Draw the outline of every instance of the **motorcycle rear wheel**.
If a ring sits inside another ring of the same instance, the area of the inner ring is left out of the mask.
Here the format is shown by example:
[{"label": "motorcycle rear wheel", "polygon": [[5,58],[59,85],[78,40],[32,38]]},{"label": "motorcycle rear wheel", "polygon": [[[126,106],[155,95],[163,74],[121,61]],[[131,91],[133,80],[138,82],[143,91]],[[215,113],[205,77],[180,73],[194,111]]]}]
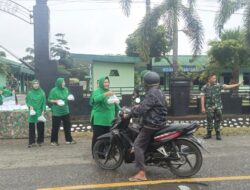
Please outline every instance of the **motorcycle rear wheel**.
[{"label": "motorcycle rear wheel", "polygon": [[202,165],[203,160],[201,152],[199,148],[193,142],[183,139],[177,139],[175,142],[176,145],[178,149],[178,154],[180,155],[181,159],[175,161],[171,160],[168,164],[171,172],[175,175],[179,177],[190,177],[196,174],[200,169]]},{"label": "motorcycle rear wheel", "polygon": [[104,139],[99,139],[95,144],[93,148],[93,157],[97,165],[103,169],[108,170],[114,170],[118,168],[123,162],[124,158],[124,154],[122,148],[119,143],[113,144],[111,146],[109,137]]}]

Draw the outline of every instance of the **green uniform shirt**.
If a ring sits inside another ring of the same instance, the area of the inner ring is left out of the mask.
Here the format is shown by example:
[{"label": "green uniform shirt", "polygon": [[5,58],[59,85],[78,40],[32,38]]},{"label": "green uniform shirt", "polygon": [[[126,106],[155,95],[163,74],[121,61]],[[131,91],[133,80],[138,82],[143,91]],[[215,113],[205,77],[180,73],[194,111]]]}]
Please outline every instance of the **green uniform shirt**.
[{"label": "green uniform shirt", "polygon": [[114,104],[108,104],[107,100],[108,100],[109,97],[107,97],[103,94],[108,91],[110,91],[108,89],[104,89],[104,80],[109,78],[106,78],[104,77],[99,80],[99,88],[95,90],[91,96],[90,101],[90,105],[92,106],[91,117],[91,121],[93,125],[106,126],[111,126],[112,124],[112,122],[115,117],[116,113],[118,109],[116,105]]},{"label": "green uniform shirt", "polygon": [[9,97],[13,95],[11,91],[7,89],[4,89],[3,92],[3,96],[5,97]]},{"label": "green uniform shirt", "polygon": [[69,110],[68,99],[67,99],[69,95],[69,91],[67,87],[62,88],[62,84],[64,80],[64,78],[58,78],[56,81],[55,87],[51,90],[49,94],[48,101],[55,100],[63,100],[65,104],[62,106],[56,105],[58,104],[53,103],[51,108],[53,117],[54,116],[62,116],[66,115],[70,113]]},{"label": "green uniform shirt", "polygon": [[207,84],[202,87],[201,91],[201,95],[204,95],[205,97],[205,106],[207,110],[212,109],[221,109],[223,108],[222,104],[221,95],[221,90],[223,89],[223,85],[217,83],[213,85],[211,85]]},{"label": "green uniform shirt", "polygon": [[[36,114],[31,116],[29,110],[28,122],[33,123],[37,123],[39,115],[40,117],[43,111],[46,111],[46,97],[44,91],[40,88],[37,89],[31,89],[27,94],[26,99],[26,103],[29,108],[31,105],[36,113]],[[33,82],[37,82],[35,79]]]}]

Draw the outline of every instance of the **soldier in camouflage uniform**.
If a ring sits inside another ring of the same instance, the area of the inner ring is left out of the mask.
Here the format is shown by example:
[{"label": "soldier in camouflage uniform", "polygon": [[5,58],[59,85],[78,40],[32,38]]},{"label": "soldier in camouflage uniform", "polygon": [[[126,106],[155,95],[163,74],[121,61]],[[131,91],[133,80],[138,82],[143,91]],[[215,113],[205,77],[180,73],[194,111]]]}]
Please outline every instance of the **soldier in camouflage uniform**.
[{"label": "soldier in camouflage uniform", "polygon": [[216,76],[215,74],[211,74],[208,78],[208,80],[207,84],[202,87],[201,92],[201,105],[202,113],[206,113],[207,115],[207,133],[205,137],[204,135],[204,139],[210,139],[212,136],[212,130],[214,126],[214,128],[216,132],[216,139],[221,141],[220,126],[222,119],[222,109],[223,109],[221,97],[221,90],[226,89],[230,89],[238,87],[244,82],[242,80],[239,84],[226,85],[222,85],[218,83],[217,82]]}]

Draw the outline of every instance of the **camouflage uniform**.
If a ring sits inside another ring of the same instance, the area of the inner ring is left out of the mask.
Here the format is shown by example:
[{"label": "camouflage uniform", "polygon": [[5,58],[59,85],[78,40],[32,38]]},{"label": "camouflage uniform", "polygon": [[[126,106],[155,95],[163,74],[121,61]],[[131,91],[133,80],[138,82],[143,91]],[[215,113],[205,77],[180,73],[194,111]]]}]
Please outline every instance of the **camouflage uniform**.
[{"label": "camouflage uniform", "polygon": [[201,95],[204,95],[205,97],[205,105],[207,117],[207,131],[210,132],[211,132],[214,126],[215,130],[215,131],[219,132],[220,130],[220,125],[222,121],[222,109],[223,109],[221,97],[221,90],[223,89],[223,85],[222,85],[218,83],[217,84],[211,85],[207,84],[202,87],[201,91]]}]

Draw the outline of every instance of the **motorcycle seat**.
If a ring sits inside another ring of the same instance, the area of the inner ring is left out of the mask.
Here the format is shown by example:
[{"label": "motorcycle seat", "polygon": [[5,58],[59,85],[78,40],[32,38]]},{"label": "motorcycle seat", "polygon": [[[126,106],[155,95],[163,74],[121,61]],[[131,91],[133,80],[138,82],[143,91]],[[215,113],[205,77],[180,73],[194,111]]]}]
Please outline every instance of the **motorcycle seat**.
[{"label": "motorcycle seat", "polygon": [[160,130],[156,132],[154,136],[156,136],[160,135],[164,133],[176,131],[182,131],[186,129],[186,130],[190,130],[196,127],[197,124],[195,123],[182,123],[178,124],[174,123],[175,124],[169,124],[171,125],[167,126]]}]

